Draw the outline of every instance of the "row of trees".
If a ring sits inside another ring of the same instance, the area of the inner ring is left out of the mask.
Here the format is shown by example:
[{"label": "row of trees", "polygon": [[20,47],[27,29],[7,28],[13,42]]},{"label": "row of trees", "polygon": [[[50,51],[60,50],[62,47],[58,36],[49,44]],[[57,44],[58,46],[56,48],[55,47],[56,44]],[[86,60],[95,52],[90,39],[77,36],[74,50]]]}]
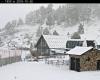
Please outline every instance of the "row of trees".
[{"label": "row of trees", "polygon": [[[81,38],[80,35],[83,34],[84,34],[84,30],[83,26],[85,25],[81,24],[78,26],[78,31],[73,33],[71,37],[73,39],[80,39]],[[36,34],[38,34],[35,36],[40,37],[41,35],[42,34],[47,35],[51,35],[51,34],[48,28],[47,27],[44,29],[41,28],[43,27],[39,27]],[[55,29],[53,32],[53,35],[59,35],[57,31]],[[67,36],[71,34],[69,33],[68,33]]]},{"label": "row of trees", "polygon": [[16,32],[15,27],[18,27],[19,25],[23,25],[24,23],[22,19],[20,17],[19,20],[12,20],[12,21],[7,23],[5,26],[5,28],[4,28],[6,33],[10,35]]},{"label": "row of trees", "polygon": [[[46,27],[45,29],[42,29],[40,26],[37,31],[36,36],[39,37],[41,36],[41,34],[47,35],[51,35],[51,34],[50,30]],[[59,35],[59,34],[55,29],[53,32],[53,35]]]}]

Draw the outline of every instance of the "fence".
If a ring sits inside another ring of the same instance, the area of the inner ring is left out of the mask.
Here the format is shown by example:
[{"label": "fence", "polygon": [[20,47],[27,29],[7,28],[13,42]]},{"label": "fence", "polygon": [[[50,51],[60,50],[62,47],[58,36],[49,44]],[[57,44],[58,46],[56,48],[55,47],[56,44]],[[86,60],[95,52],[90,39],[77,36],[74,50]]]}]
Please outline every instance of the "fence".
[{"label": "fence", "polygon": [[14,50],[4,49],[0,49],[0,66],[7,65],[5,64],[10,64],[16,62],[21,61],[21,50]]},{"label": "fence", "polygon": [[49,64],[62,65],[69,65],[68,55],[54,55],[56,56],[52,56],[46,59],[45,58],[45,63]]}]

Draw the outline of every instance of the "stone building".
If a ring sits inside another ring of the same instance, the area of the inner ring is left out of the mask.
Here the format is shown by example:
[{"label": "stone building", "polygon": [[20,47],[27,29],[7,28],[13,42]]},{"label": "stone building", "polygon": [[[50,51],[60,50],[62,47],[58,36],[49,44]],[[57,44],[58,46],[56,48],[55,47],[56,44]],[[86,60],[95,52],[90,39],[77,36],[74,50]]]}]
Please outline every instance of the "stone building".
[{"label": "stone building", "polygon": [[100,70],[100,50],[95,49],[92,47],[76,47],[67,52],[69,54],[70,58],[70,70],[71,70],[80,71],[78,72],[83,71],[89,71]]}]

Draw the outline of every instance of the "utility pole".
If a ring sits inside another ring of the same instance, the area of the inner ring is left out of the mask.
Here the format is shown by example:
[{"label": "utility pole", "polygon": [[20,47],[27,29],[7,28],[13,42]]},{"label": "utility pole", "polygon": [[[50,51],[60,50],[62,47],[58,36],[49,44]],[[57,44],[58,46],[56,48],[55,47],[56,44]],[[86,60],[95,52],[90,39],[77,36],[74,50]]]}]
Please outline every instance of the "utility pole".
[{"label": "utility pole", "polygon": [[68,39],[69,41],[70,38],[70,33],[69,32],[67,33]]},{"label": "utility pole", "polygon": [[8,42],[8,46],[9,58],[9,64],[10,62],[10,50],[9,49],[10,45],[9,44],[11,40]]},{"label": "utility pole", "polygon": [[[41,35],[43,35],[43,27],[41,25]],[[42,54],[42,47],[43,43],[42,42],[42,38],[41,41],[41,56]]]}]

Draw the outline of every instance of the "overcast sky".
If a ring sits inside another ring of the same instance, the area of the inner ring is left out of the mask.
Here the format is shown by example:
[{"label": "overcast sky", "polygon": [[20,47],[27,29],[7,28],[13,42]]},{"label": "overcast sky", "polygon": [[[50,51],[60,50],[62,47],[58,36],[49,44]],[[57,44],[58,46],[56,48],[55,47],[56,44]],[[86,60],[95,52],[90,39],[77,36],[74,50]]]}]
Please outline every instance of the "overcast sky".
[{"label": "overcast sky", "polygon": [[[29,12],[37,9],[41,7],[39,6],[43,6],[47,7],[48,4],[0,4],[0,28],[4,27],[7,22],[13,20],[19,19],[20,18],[24,19],[26,14],[29,13]],[[54,6],[54,8],[58,8],[59,5],[63,5],[61,4],[53,4]]]}]

